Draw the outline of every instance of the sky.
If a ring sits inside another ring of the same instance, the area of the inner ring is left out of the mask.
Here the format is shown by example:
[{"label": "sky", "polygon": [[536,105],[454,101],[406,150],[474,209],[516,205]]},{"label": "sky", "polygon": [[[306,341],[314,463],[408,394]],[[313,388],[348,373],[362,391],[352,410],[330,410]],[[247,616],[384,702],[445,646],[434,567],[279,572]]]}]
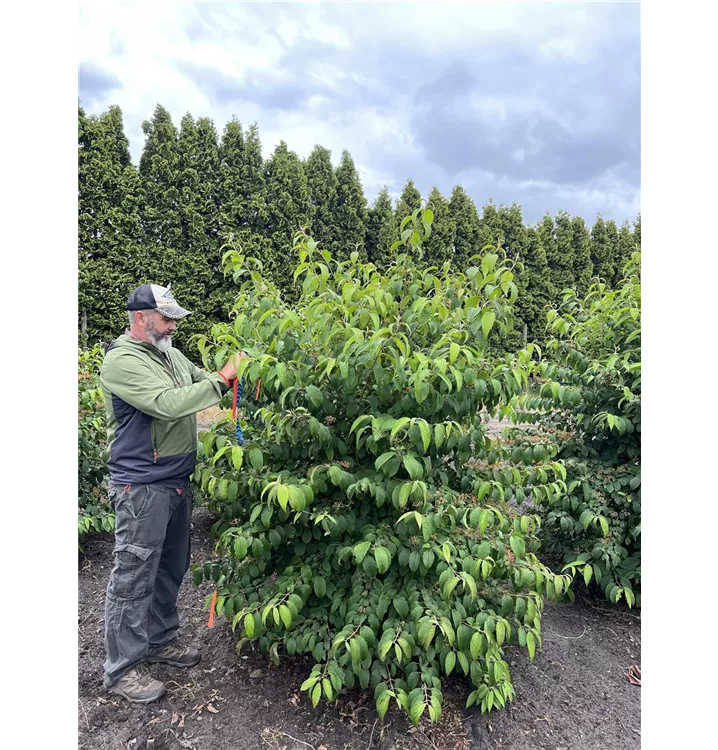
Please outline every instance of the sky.
[{"label": "sky", "polygon": [[425,198],[435,185],[446,197],[460,183],[480,208],[488,202],[520,205],[527,224],[563,209],[593,225],[598,212],[606,219],[633,222],[640,211],[641,95],[640,4],[632,2],[472,2],[374,3],[368,2],[286,3],[212,2],[202,3],[80,3],[78,69],[79,101],[88,113],[99,114],[113,104],[121,106],[133,161],[138,164],[144,142],[141,122],[150,119],[157,103],[168,109],[178,127],[183,114],[212,118],[219,135],[234,115],[245,128],[256,121],[266,159],[281,140],[304,159],[318,143],[330,150],[336,167],[345,148],[352,155],[370,204],[384,185],[395,199],[411,178]]}]

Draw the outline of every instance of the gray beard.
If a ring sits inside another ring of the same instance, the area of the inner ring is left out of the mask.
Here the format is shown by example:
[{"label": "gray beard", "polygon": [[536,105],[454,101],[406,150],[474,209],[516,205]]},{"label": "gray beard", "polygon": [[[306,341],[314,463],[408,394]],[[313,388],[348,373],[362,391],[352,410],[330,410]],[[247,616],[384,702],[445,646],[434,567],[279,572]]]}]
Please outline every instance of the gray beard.
[{"label": "gray beard", "polygon": [[149,334],[151,339],[152,344],[162,353],[166,353],[172,346],[172,340],[170,335],[163,336],[157,336],[153,334]]}]

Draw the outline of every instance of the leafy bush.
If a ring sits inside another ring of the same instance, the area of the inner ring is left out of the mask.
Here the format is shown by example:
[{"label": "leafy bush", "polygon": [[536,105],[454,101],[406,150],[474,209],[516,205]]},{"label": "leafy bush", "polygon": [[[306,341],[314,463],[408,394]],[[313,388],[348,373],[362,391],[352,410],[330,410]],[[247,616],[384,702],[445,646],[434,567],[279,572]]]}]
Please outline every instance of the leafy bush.
[{"label": "leafy bush", "polygon": [[112,531],[114,527],[114,516],[107,502],[106,476],[106,456],[105,407],[103,394],[99,382],[99,373],[105,350],[99,345],[90,350],[79,352],[78,363],[78,416],[79,420],[78,439],[78,524],[80,536],[92,531]]},{"label": "leafy bush", "polygon": [[572,292],[565,292],[562,307],[549,313],[549,323],[556,336],[548,345],[546,358],[539,364],[539,394],[521,398],[522,407],[539,411],[540,417],[525,415],[544,424],[544,435],[556,441],[567,472],[567,492],[559,496],[545,495],[540,499],[546,510],[546,532],[552,538],[548,549],[562,556],[570,571],[581,570],[587,586],[593,578],[613,604],[623,597],[630,606],[640,602],[640,570],[641,494],[640,490],[641,404],[640,253],[635,253],[624,269],[623,283],[611,292],[601,283],[593,285],[583,301]]},{"label": "leafy bush", "polygon": [[292,308],[263,276],[261,262],[230,249],[226,255],[227,269],[241,285],[231,325],[219,324],[198,344],[206,367],[220,367],[230,352],[248,351],[239,373],[246,379],[242,405],[245,445],[236,445],[229,419],[201,435],[200,462],[193,478],[219,519],[215,525],[219,558],[194,567],[195,582],[216,581],[215,611],[231,620],[243,643],[251,639],[278,664],[281,654],[310,654],[316,663],[303,686],[315,706],[322,696],[332,701],[345,687],[373,688],[378,713],[383,717],[393,699],[416,724],[425,709],[433,722],[441,717],[441,677],[459,669],[474,684],[466,705],[479,704],[485,712],[515,697],[505,653],[509,644],[527,649],[530,659],[541,643],[543,595],[560,597],[571,577],[555,575],[536,559],[538,517],[518,515],[507,501],[563,485],[564,468],[547,455],[541,466],[512,462],[506,452],[486,437],[479,411],[503,409],[525,387],[532,348],[500,361],[487,359],[489,337],[507,324],[516,290],[510,268],[496,253],[487,253],[464,273],[452,273],[450,266],[420,268],[421,240],[430,233],[431,211],[416,211],[402,222],[397,260],[383,274],[353,253],[348,261],[336,262],[303,233],[295,238],[301,294]]}]

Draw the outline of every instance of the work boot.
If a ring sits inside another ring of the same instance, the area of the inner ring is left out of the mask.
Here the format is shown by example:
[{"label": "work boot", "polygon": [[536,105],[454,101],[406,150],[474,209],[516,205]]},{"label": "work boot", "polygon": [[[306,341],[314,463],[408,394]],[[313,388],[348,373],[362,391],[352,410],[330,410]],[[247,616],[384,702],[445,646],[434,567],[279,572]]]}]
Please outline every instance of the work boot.
[{"label": "work boot", "polygon": [[113,686],[109,688],[109,692],[115,693],[134,703],[149,703],[157,700],[163,696],[166,692],[166,688],[164,684],[148,675],[139,672],[134,668],[123,675]]},{"label": "work boot", "polygon": [[201,653],[196,649],[179,645],[175,641],[162,648],[152,652],[148,656],[146,661],[150,663],[162,663],[177,667],[188,668],[194,666],[201,660]]}]

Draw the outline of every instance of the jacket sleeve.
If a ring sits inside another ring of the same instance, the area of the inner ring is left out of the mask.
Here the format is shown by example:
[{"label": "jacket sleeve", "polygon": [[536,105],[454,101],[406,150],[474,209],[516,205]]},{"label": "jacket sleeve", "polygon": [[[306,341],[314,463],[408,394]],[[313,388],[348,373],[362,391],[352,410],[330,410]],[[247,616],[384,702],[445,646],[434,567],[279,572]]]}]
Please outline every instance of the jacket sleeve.
[{"label": "jacket sleeve", "polygon": [[129,353],[119,353],[113,357],[106,357],[101,373],[101,383],[110,392],[137,409],[158,420],[173,421],[198,412],[218,403],[228,389],[220,375],[207,373],[205,378],[190,385],[178,388],[170,388],[156,376],[149,365],[141,358]]},{"label": "jacket sleeve", "polygon": [[[205,381],[217,373],[210,373],[196,365],[184,355],[180,352],[177,352],[180,354],[187,365],[191,369],[193,383],[197,383]],[[220,375],[219,379],[225,387],[225,390],[227,390],[226,384]]]},{"label": "jacket sleeve", "polygon": [[[182,353],[179,349],[174,349],[174,357],[180,357],[186,367],[188,367],[192,375],[192,383],[200,383],[205,380],[216,379],[217,372],[209,372],[199,367],[186,355]],[[220,382],[225,386],[224,390],[228,391],[227,384],[220,374],[219,378]]]}]

